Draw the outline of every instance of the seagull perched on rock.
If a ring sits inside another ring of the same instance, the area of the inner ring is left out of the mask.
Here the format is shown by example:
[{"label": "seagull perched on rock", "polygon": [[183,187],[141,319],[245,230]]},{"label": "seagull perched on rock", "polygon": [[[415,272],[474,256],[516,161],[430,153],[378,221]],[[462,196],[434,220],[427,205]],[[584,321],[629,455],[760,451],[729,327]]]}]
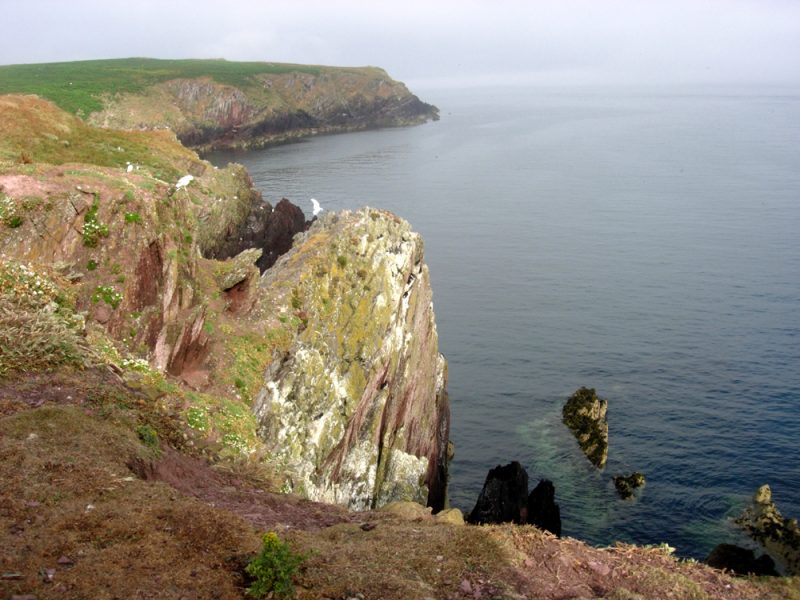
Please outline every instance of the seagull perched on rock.
[{"label": "seagull perched on rock", "polygon": [[315,218],[320,212],[324,211],[323,210],[320,205],[320,204],[315,198],[311,198],[310,200],[312,204],[313,208],[312,213]]},{"label": "seagull perched on rock", "polygon": [[177,190],[178,189],[182,188],[188,185],[194,178],[192,175],[189,174],[184,176],[179,179],[175,186]]}]

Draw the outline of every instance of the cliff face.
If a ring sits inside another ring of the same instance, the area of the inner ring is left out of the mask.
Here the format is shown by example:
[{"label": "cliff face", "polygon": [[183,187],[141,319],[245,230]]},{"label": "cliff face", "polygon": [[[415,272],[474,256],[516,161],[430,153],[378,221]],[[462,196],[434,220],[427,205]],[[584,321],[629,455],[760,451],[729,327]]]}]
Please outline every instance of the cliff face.
[{"label": "cliff face", "polygon": [[[200,255],[215,250],[220,232],[236,231],[259,200],[244,169],[236,165],[219,171],[179,145],[173,135],[160,132],[135,132],[128,137],[98,130],[34,97],[5,96],[0,103],[0,120],[26,128],[25,141],[17,144],[12,134],[0,143],[0,155],[26,154],[32,163],[26,166],[0,165],[0,192],[20,220],[15,227],[4,227],[0,240],[0,252],[9,259],[56,269],[72,281],[77,310],[86,313],[90,325],[95,323],[137,355],[146,354],[155,368],[177,375],[204,358],[207,351],[204,327],[208,301],[200,281]],[[72,161],[88,158],[85,147],[95,144],[113,148],[114,159],[122,163],[137,161],[124,168]],[[187,170],[196,177],[189,185],[178,190],[173,183]],[[38,140],[40,135],[54,146],[51,150]],[[38,162],[43,157],[53,165]]]},{"label": "cliff face", "polygon": [[318,72],[295,71],[257,74],[237,85],[221,83],[209,77],[175,79],[152,86],[141,92],[106,97],[104,109],[90,114],[89,121],[104,127],[129,128],[171,128],[186,145],[205,148],[243,147],[261,145],[312,134],[415,124],[438,118],[438,109],[421,101],[401,83],[393,80],[380,68],[351,69],[322,67]]},{"label": "cliff face", "polygon": [[438,509],[444,507],[446,480],[446,454],[449,429],[449,406],[446,391],[446,363],[439,353],[427,265],[423,261],[423,243],[406,222],[384,211],[364,209],[353,213],[331,214],[318,221],[262,279],[260,288],[273,291],[255,310],[255,314],[273,313],[296,322],[297,333],[292,343],[273,360],[254,405],[262,436],[293,475],[289,487],[312,499],[343,504],[357,510],[379,506],[394,500],[414,500]]},{"label": "cliff face", "polygon": [[[440,356],[421,238],[402,219],[376,209],[327,216],[295,239],[295,246],[262,276],[257,266],[266,254],[271,262],[287,249],[292,233],[306,227],[298,208],[283,200],[274,211],[259,199],[242,167],[215,169],[162,132],[115,132],[94,128],[35,97],[0,96],[0,122],[10,133],[0,140],[0,265],[11,274],[20,272],[33,282],[40,272],[62,281],[70,306],[85,324],[75,334],[87,337],[87,345],[101,346],[118,371],[132,364],[174,375],[177,386],[170,410],[178,412],[191,440],[214,456],[220,446],[240,457],[264,458],[286,474],[287,487],[309,497],[365,509],[396,499],[411,499],[442,508],[446,491],[446,455],[449,424],[445,360]],[[84,153],[86,141],[111,148],[118,166],[69,162]],[[49,125],[43,134],[29,128],[33,116]],[[188,171],[194,175],[187,185],[177,185],[178,176]],[[1,157],[27,155],[26,164],[4,161]],[[134,145],[150,146],[149,155]],[[44,150],[50,163],[39,162]]]}]

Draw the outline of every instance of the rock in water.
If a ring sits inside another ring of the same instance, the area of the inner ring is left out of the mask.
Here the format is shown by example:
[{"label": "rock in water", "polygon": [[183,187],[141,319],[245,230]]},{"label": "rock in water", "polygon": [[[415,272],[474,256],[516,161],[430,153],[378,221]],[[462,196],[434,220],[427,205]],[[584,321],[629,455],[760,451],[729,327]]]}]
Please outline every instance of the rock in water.
[{"label": "rock in water", "polygon": [[629,499],[633,497],[635,490],[643,486],[646,481],[644,474],[639,472],[634,472],[627,476],[622,475],[616,476],[613,479],[614,484],[618,493],[622,499]]},{"label": "rock in water", "polygon": [[562,420],[575,436],[581,449],[593,465],[599,468],[604,467],[607,459],[608,445],[607,401],[598,397],[595,390],[591,388],[581,387],[567,401],[562,412]]},{"label": "rock in water", "polygon": [[783,517],[772,500],[770,485],[763,485],[755,493],[752,506],[746,509],[736,521],[754,539],[763,545],[770,553],[774,557],[784,564],[788,575],[800,575],[800,531],[797,520]]},{"label": "rock in water", "polygon": [[498,466],[490,470],[475,506],[467,518],[468,523],[479,524],[513,522],[519,524],[527,523],[528,501],[528,474],[518,461],[514,461],[504,466]]},{"label": "rock in water", "polygon": [[449,403],[446,391],[446,362],[439,352],[428,269],[423,260],[423,241],[406,222],[386,211],[363,209],[355,212],[323,213],[307,232],[296,238],[293,248],[261,277],[259,302],[252,312],[254,319],[280,316],[282,322],[295,324],[294,337],[277,352],[265,375],[265,384],[253,403],[262,437],[276,457],[293,474],[286,487],[311,499],[345,505],[356,510],[376,508],[395,500],[413,501],[433,507],[434,512],[444,508],[447,474],[447,452],[449,433]]},{"label": "rock in water", "polygon": [[538,484],[530,494],[528,498],[528,522],[543,530],[548,531],[560,537],[561,533],[561,527],[560,506],[554,501],[555,489],[551,481],[547,480],[540,480]]},{"label": "rock in water", "polygon": [[773,576],[777,576],[774,562],[769,556],[765,554],[756,559],[753,550],[746,549],[735,545],[727,544],[718,544],[711,552],[706,560],[707,564],[715,568],[728,570],[740,575]]}]

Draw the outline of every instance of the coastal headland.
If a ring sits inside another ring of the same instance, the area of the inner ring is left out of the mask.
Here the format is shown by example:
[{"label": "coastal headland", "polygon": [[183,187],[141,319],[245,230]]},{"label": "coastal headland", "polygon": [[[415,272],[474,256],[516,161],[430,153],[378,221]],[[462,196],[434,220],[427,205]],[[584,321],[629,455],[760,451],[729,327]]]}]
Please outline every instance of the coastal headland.
[{"label": "coastal headland", "polygon": [[251,147],[314,134],[423,123],[439,113],[381,70],[216,61],[117,60],[0,67],[0,199],[0,589],[4,598],[97,597],[243,598],[247,582],[244,567],[259,548],[261,532],[274,531],[306,558],[294,581],[299,598],[590,598],[800,598],[793,578],[740,578],[698,563],[677,560],[666,546],[644,548],[621,544],[603,550],[526,525],[465,526],[457,512],[445,510],[450,416],[446,359],[440,354],[433,305],[435,285],[426,267],[423,240],[402,217],[370,207],[306,220],[289,201],[262,198],[242,166],[213,167],[196,153],[212,147]]}]

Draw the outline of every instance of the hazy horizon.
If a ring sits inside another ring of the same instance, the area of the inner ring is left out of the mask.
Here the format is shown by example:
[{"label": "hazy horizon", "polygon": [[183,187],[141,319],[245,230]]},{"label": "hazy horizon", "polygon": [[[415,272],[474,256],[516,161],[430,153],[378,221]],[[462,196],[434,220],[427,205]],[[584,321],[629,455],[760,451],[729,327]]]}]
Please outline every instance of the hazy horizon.
[{"label": "hazy horizon", "polygon": [[224,3],[181,0],[169,3],[142,0],[134,5],[95,0],[78,0],[68,3],[51,0],[33,0],[23,3],[0,0],[7,26],[0,42],[0,64],[16,64],[141,56],[157,58],[211,58],[351,66],[375,65],[384,68],[394,77],[412,85],[429,86],[506,83],[587,84],[727,84],[800,85],[800,2],[789,0],[679,0],[668,3],[644,3],[631,0],[539,2],[508,1],[502,4],[481,1],[423,3],[418,1],[361,3],[275,0],[267,3],[234,0]]}]

